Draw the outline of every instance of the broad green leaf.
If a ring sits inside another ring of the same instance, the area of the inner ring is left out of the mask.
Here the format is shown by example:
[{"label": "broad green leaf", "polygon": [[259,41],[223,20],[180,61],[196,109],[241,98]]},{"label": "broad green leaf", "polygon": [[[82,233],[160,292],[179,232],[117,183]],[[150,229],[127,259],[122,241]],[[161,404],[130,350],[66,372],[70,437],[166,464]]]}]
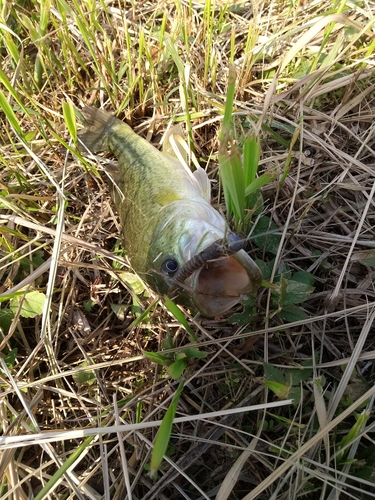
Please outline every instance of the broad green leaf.
[{"label": "broad green leaf", "polygon": [[5,362],[7,366],[7,367],[12,368],[14,365],[16,357],[18,352],[18,348],[13,348],[5,357]]},{"label": "broad green leaf", "polygon": [[271,278],[273,266],[274,266],[274,259],[271,261],[267,263],[261,260],[257,259],[255,262],[258,266],[262,274],[264,280],[268,280]]},{"label": "broad green leaf", "polygon": [[176,355],[176,360],[185,359],[186,359],[186,353],[185,355],[184,351],[179,351],[181,352],[177,352]]},{"label": "broad green leaf", "polygon": [[313,292],[314,288],[308,284],[301,282],[292,280],[288,280],[287,283],[285,296],[283,298],[282,307],[287,306],[291,304],[297,304],[308,300],[309,296]]},{"label": "broad green leaf", "polygon": [[227,319],[230,324],[237,324],[241,326],[247,325],[249,323],[257,316],[257,311],[254,300],[251,296],[249,298],[243,301],[244,310],[240,313],[235,313]]},{"label": "broad green leaf", "polygon": [[288,322],[293,322],[302,320],[307,319],[307,316],[305,312],[298,306],[294,304],[290,304],[282,309],[281,311],[277,313],[277,316],[284,320]]},{"label": "broad green leaf", "polygon": [[171,334],[169,330],[167,331],[167,335],[162,345],[163,349],[173,349],[174,345],[173,344],[173,339]]},{"label": "broad green leaf", "polygon": [[280,281],[281,276],[286,279],[288,280],[292,279],[292,272],[289,265],[285,262],[281,261],[279,265],[275,276],[275,282]]},{"label": "broad green leaf", "polygon": [[7,334],[14,318],[14,312],[7,308],[3,308],[5,309],[0,309],[0,330],[5,334]]},{"label": "broad green leaf", "polygon": [[293,399],[293,401],[294,405],[298,405],[301,399],[303,394],[302,387],[300,386],[293,386],[295,387],[291,387],[289,394],[289,398]]},{"label": "broad green leaf", "polygon": [[202,359],[206,357],[207,357],[207,353],[199,350],[198,348],[184,348],[182,352],[187,358]]},{"label": "broad green leaf", "polygon": [[275,255],[277,254],[278,249],[281,239],[280,235],[274,233],[279,231],[275,223],[267,216],[262,216],[258,221],[254,229],[253,230],[251,239],[259,248]]},{"label": "broad green leaf", "polygon": [[42,313],[46,299],[45,294],[37,291],[30,291],[24,295],[16,296],[10,300],[10,309],[15,315],[18,310],[22,301],[22,304],[20,314],[22,317],[33,318],[38,315]]},{"label": "broad green leaf", "polygon": [[[81,371],[73,374],[72,376],[76,383],[79,384],[86,386],[90,386],[95,383],[96,379],[96,378],[95,374],[93,370],[84,370],[86,371]],[[85,361],[78,366],[80,367],[88,367],[91,365],[86,361]]]},{"label": "broad green leaf", "polygon": [[248,195],[246,195],[246,209],[250,210],[252,213],[252,215],[256,216],[260,214],[264,209],[264,202],[262,194],[259,190],[253,192]]},{"label": "broad green leaf", "polygon": [[288,375],[290,379],[293,386],[299,386],[301,382],[303,382],[311,378],[312,376],[312,368],[303,368],[299,369],[294,369],[288,370]]},{"label": "broad green leaf", "polygon": [[160,354],[159,353],[143,351],[144,356],[151,361],[158,364],[165,366],[167,366],[171,364],[171,360],[169,356]]},{"label": "broad green leaf", "polygon": [[281,384],[285,384],[286,382],[286,378],[284,374],[278,369],[272,365],[268,363],[264,363],[263,365],[264,369],[264,373],[267,380],[268,381],[275,381],[280,383]]},{"label": "broad green leaf", "polygon": [[299,271],[295,273],[294,273],[291,280],[307,284],[308,285],[313,285],[315,281],[315,280],[314,276],[310,273],[305,271]]},{"label": "broad green leaf", "polygon": [[[122,306],[118,306],[115,304],[110,304],[112,310],[119,319],[123,321],[125,319],[125,315],[121,312],[121,307],[124,307]],[[84,302],[84,310],[90,313],[95,305],[95,301],[90,298],[88,300]]]},{"label": "broad green leaf", "polygon": [[179,379],[182,375],[187,365],[188,361],[189,360],[185,357],[178,359],[174,362],[168,367],[168,371],[171,377],[175,379]]},{"label": "broad green leaf", "polygon": [[151,475],[155,475],[160,467],[162,461],[168,446],[169,441],[172,430],[173,422],[177,408],[180,396],[183,390],[184,386],[184,381],[182,381],[177,389],[172,401],[164,417],[160,427],[156,436],[153,451],[151,456],[150,471]]}]

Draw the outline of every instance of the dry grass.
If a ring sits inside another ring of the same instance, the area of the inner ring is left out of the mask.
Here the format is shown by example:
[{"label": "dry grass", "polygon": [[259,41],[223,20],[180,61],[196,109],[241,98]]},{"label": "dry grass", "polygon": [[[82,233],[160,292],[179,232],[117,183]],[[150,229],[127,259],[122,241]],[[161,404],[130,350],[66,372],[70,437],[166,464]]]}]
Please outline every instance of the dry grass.
[{"label": "dry grass", "polygon": [[[375,88],[374,83],[374,5],[367,2],[330,3],[248,2],[198,2],[66,3],[3,2],[0,14],[2,69],[1,75],[0,224],[1,375],[0,398],[1,499],[200,499],[375,498],[374,395],[374,267],[366,264],[374,249]],[[218,137],[224,108],[229,63],[234,62],[237,72],[236,112],[239,135],[258,119],[262,150],[260,171],[278,172],[277,179],[263,189],[264,211],[276,223],[281,239],[276,256],[253,245],[252,256],[270,264],[270,282],[281,272],[307,271],[313,275],[315,290],[301,306],[307,318],[287,324],[277,316],[269,287],[260,290],[252,323],[239,326],[226,317],[209,320],[185,314],[197,342],[154,294],[135,281],[118,241],[119,224],[100,165],[79,155],[69,137],[61,103],[91,104],[115,111],[141,134],[157,144],[171,120],[184,122],[202,166],[206,166],[214,183],[214,203],[224,208],[217,184]],[[191,360],[185,373],[185,389],[180,400],[167,454],[158,478],[149,478],[148,466],[156,432],[178,386],[165,369],[144,358],[143,350],[175,355],[186,345],[194,345],[207,353],[206,359]],[[288,390],[279,400],[265,385],[265,362],[277,369],[289,389],[300,389],[300,403],[290,405]],[[42,313],[31,319],[20,315],[25,291],[37,290],[47,295]],[[296,367],[308,377],[293,385],[291,374]],[[169,332],[173,339],[173,349],[162,349]],[[7,313],[12,302],[14,314]]]}]

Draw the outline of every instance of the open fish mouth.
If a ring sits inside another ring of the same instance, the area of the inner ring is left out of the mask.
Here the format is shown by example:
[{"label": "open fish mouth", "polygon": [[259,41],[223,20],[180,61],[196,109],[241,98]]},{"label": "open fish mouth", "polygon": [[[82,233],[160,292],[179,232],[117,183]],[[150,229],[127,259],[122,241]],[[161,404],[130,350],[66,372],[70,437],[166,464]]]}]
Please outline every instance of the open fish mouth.
[{"label": "open fish mouth", "polygon": [[202,315],[212,317],[226,312],[243,299],[244,295],[253,293],[261,286],[262,276],[260,269],[243,248],[245,243],[237,234],[229,234],[225,243],[222,239],[216,241],[185,264],[174,277],[173,283],[168,292],[169,296],[173,297],[180,287],[188,286],[192,290],[191,299],[192,305],[197,308]]}]

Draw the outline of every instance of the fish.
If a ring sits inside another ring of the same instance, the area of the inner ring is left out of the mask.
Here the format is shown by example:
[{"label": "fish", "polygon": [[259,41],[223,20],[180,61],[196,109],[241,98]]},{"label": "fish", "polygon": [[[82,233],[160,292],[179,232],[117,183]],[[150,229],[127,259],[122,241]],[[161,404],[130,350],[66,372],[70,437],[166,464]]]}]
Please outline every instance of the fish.
[{"label": "fish", "polygon": [[[124,249],[134,271],[160,296],[166,295],[171,289],[179,291],[172,296],[175,301],[191,308],[205,317],[211,318],[224,314],[250,294],[255,293],[262,283],[262,275],[258,266],[241,246],[225,243],[238,240],[237,235],[231,231],[223,215],[211,205],[211,184],[206,171],[198,165],[193,172],[181,159],[181,155],[172,155],[170,147],[162,152],[134,132],[130,126],[106,111],[86,105],[81,111],[84,127],[78,134],[81,150],[91,152],[110,151],[118,160],[115,165],[105,167],[110,181],[112,198],[120,219]],[[196,262],[199,255],[198,265],[186,274],[190,262]],[[183,283],[174,281],[174,276],[184,275]],[[221,242],[221,250],[211,252],[217,242]],[[207,261],[203,256],[207,254]]]}]

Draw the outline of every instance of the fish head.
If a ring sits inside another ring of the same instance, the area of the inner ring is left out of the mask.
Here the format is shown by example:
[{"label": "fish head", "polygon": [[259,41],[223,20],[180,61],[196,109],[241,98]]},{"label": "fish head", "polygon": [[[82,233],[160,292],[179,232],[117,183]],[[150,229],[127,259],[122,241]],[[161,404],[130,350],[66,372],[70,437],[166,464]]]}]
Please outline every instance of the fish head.
[{"label": "fish head", "polygon": [[[228,234],[228,229],[224,218],[208,203],[196,203],[190,199],[189,203],[176,204],[174,212],[167,216],[155,235],[149,257],[149,269],[147,281],[162,294],[168,293],[169,289],[175,284],[173,277],[177,274],[178,270],[194,257],[220,239],[225,239]],[[258,289],[262,280],[261,271],[245,250],[241,250],[236,253],[205,262],[203,266],[196,271],[178,286],[179,293],[175,301],[191,306],[199,311],[203,316],[212,317],[224,313]]]}]

